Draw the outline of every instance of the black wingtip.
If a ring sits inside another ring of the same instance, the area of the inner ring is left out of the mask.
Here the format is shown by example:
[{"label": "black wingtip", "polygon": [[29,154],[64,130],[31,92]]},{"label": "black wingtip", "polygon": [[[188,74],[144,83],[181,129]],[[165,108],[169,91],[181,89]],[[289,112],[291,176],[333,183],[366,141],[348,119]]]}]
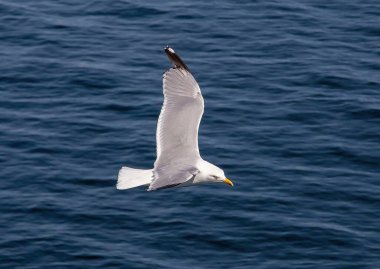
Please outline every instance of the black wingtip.
[{"label": "black wingtip", "polygon": [[176,68],[181,68],[190,72],[189,68],[187,66],[181,59],[178,54],[176,54],[174,50],[167,45],[164,50],[169,59]]}]

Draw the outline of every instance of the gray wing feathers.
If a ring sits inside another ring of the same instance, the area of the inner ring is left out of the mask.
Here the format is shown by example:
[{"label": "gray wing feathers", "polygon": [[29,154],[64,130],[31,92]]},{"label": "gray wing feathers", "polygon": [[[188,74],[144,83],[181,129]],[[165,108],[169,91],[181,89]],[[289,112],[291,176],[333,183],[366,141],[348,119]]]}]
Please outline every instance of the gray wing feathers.
[{"label": "gray wing feathers", "polygon": [[148,190],[156,190],[162,188],[169,187],[173,187],[180,184],[184,183],[187,181],[192,179],[199,171],[199,170],[192,166],[179,164],[179,165],[164,166],[159,169],[155,169],[153,175],[154,173],[154,181],[150,185]]},{"label": "gray wing feathers", "polygon": [[166,72],[163,77],[163,92],[165,97],[170,96],[186,96],[195,98],[198,94],[202,94],[201,93],[200,89],[196,81],[192,75],[188,71],[181,69],[176,68],[172,68]]},{"label": "gray wing feathers", "polygon": [[157,150],[157,159],[155,165],[166,164],[171,161],[173,157],[178,158],[178,156],[185,156],[194,158],[199,157],[198,140],[198,130],[200,122],[204,109],[204,102],[198,85],[192,75],[188,72],[182,69],[172,69],[165,73],[163,86],[164,90],[164,103],[159,117],[156,134]]},{"label": "gray wing feathers", "polygon": [[198,146],[198,129],[204,109],[204,101],[199,87],[196,81],[185,64],[172,49],[167,48],[165,51],[175,67],[168,70],[163,77],[163,85],[164,101],[158,121],[156,136],[157,148],[157,158],[153,169],[154,178],[148,190],[151,190],[178,185],[190,180],[199,172],[194,166],[200,158]]}]

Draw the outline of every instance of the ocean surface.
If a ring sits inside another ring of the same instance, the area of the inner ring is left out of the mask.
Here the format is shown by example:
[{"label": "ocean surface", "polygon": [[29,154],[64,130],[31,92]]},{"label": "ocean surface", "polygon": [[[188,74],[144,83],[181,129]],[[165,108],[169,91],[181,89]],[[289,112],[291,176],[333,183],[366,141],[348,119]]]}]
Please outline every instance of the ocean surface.
[{"label": "ocean surface", "polygon": [[[326,1],[148,1],[0,0],[0,268],[173,268],[240,268],[361,268],[380,268],[380,6],[378,0]],[[232,189],[223,183],[150,192],[143,187],[120,192],[114,187],[120,166],[151,168],[156,157],[155,146],[156,123],[162,104],[162,73],[171,66],[162,48],[171,45],[187,64],[198,81],[205,99],[205,113],[200,127],[199,142],[202,157],[222,168],[235,185]]]}]

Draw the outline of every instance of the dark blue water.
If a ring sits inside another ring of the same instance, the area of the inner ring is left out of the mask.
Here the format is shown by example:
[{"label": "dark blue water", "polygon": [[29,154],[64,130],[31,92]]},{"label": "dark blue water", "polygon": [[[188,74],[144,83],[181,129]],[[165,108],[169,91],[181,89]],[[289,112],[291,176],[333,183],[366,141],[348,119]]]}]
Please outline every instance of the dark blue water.
[{"label": "dark blue water", "polygon": [[[157,1],[47,1],[1,0],[0,8],[0,268],[380,268],[380,1],[179,1],[168,3]],[[162,73],[170,66],[162,48],[170,44],[184,59],[198,80],[204,95],[206,107],[200,130],[200,147],[203,158],[222,167],[235,184],[233,189],[223,185],[211,185],[146,193],[145,188],[122,191],[115,190],[116,176],[121,165],[150,169],[155,159],[155,128],[162,102]]]}]

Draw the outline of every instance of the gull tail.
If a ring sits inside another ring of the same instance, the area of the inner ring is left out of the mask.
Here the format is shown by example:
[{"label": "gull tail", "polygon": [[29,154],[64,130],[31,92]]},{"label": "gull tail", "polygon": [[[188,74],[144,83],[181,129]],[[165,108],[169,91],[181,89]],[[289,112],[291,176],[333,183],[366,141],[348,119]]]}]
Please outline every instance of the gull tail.
[{"label": "gull tail", "polygon": [[138,186],[149,185],[153,179],[153,169],[144,170],[140,169],[136,169],[127,167],[122,167],[119,171],[117,184],[116,188],[120,190],[128,189],[138,187]]}]

